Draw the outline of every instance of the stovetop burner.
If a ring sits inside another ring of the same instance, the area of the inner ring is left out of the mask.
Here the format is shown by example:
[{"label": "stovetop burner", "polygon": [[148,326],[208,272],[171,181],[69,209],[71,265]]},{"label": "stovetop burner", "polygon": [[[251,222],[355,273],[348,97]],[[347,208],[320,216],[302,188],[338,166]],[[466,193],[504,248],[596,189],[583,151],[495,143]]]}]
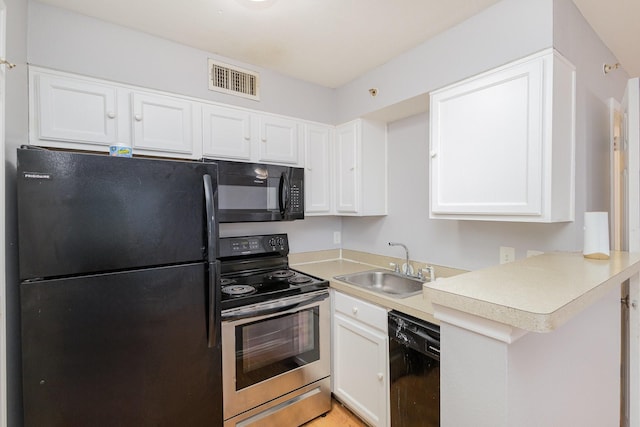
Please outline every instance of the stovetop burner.
[{"label": "stovetop burner", "polygon": [[310,277],[306,276],[297,276],[289,278],[288,282],[292,284],[301,284],[311,282],[312,280]]},{"label": "stovetop burner", "polygon": [[278,270],[270,273],[268,273],[267,277],[271,279],[282,279],[290,277],[295,275],[294,271],[288,270]]},{"label": "stovetop burner", "polygon": [[256,292],[256,288],[252,286],[248,285],[229,285],[222,288],[222,293],[231,296],[243,296],[250,295]]},{"label": "stovetop burner", "polygon": [[286,234],[267,235],[220,238],[219,254],[221,279],[220,281],[222,294],[221,303],[222,310],[275,300],[286,297],[328,288],[328,281],[288,268],[288,240]]},{"label": "stovetop burner", "polygon": [[222,304],[223,309],[242,306],[306,292],[328,287],[328,282],[291,269],[281,269],[258,272],[236,272],[232,275],[221,278]]}]

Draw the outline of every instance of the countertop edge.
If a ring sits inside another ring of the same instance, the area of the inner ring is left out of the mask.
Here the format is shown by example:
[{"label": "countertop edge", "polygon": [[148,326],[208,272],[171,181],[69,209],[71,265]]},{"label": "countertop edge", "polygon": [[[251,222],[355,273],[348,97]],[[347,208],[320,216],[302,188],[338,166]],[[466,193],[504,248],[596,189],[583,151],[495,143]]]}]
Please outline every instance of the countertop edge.
[{"label": "countertop edge", "polygon": [[[551,332],[570,320],[585,309],[598,301],[616,287],[629,278],[640,271],[640,262],[635,255],[634,260],[630,260],[629,264],[610,276],[605,280],[596,284],[579,295],[565,301],[554,310],[547,312],[539,312],[529,311],[514,307],[464,295],[441,288],[435,288],[428,284],[424,287],[425,295],[435,304],[522,329],[530,332],[545,333]],[[465,277],[458,276],[458,280]]]}]

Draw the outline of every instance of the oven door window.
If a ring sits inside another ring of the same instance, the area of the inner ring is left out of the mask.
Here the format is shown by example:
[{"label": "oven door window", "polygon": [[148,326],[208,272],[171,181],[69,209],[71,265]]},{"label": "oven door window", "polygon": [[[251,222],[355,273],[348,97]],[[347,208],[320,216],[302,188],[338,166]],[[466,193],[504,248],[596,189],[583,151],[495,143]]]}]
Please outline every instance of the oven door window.
[{"label": "oven door window", "polygon": [[292,313],[250,323],[236,326],[236,391],[316,361],[320,359],[319,336],[319,309],[317,306]]}]

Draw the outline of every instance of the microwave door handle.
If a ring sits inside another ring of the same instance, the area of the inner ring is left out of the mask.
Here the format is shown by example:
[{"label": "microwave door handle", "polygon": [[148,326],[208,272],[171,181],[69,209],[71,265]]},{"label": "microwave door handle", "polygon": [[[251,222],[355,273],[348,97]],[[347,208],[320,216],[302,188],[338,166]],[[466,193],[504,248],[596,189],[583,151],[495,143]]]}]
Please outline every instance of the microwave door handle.
[{"label": "microwave door handle", "polygon": [[221,340],[219,331],[220,327],[221,297],[218,293],[220,289],[218,285],[220,272],[219,263],[216,259],[216,252],[218,237],[218,231],[216,213],[216,192],[213,187],[211,176],[205,173],[203,180],[205,200],[207,248],[206,249],[206,257],[208,264],[208,304],[207,327],[207,344],[209,348],[219,347]]},{"label": "microwave door handle", "polygon": [[288,176],[286,172],[283,172],[280,178],[279,191],[280,214],[284,218],[289,208],[289,198],[290,188]]}]

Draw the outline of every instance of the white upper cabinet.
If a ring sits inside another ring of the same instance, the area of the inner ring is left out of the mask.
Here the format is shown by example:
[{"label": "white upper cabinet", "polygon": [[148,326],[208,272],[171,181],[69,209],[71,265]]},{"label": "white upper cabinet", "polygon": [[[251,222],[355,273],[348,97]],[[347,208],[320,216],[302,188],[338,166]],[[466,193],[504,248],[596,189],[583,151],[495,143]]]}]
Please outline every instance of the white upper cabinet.
[{"label": "white upper cabinet", "polygon": [[336,214],[341,215],[351,215],[358,216],[387,214],[387,150],[386,123],[360,119],[336,126],[334,155],[335,163],[335,192]]},{"label": "white upper cabinet", "polygon": [[336,127],[336,153],[335,157],[336,165],[336,212],[343,214],[357,214],[360,209],[360,199],[358,190],[361,181],[359,164],[361,163],[359,157],[360,151],[359,122],[352,122]]},{"label": "white upper cabinet", "polygon": [[31,139],[43,139],[55,141],[73,141],[106,146],[118,142],[117,123],[119,116],[117,101],[117,89],[112,86],[89,80],[84,81],[75,79],[43,74],[32,74],[30,85],[30,113]]},{"label": "white upper cabinet", "polygon": [[251,160],[252,123],[251,113],[248,111],[208,104],[202,106],[203,136],[203,155],[211,157],[242,161],[247,161]]},{"label": "white upper cabinet", "polygon": [[283,163],[296,165],[300,164],[299,151],[300,153],[300,145],[298,125],[298,121],[289,118],[267,115],[258,115],[259,130],[258,153],[257,161],[262,162],[266,162]]},{"label": "white upper cabinet", "polygon": [[551,222],[572,221],[574,217],[575,83],[575,68],[555,51],[548,50],[430,93],[430,217],[437,218],[535,222]]},{"label": "white upper cabinet", "polygon": [[304,129],[305,175],[305,215],[327,215],[332,213],[332,201],[333,197],[332,184],[332,163],[333,126],[314,124],[305,124]]},{"label": "white upper cabinet", "polygon": [[303,165],[300,135],[301,122],[290,118],[212,104],[202,103],[202,122],[203,152],[204,156],[212,158],[261,163],[271,163],[298,166]]},{"label": "white upper cabinet", "polygon": [[194,154],[193,133],[193,103],[179,98],[150,93],[132,92],[131,97],[132,104],[133,146],[134,153],[150,152],[173,153],[190,157]]},{"label": "white upper cabinet", "polygon": [[120,143],[131,145],[135,154],[196,159],[202,157],[202,142],[200,130],[200,104],[187,98],[87,77],[29,66],[30,81],[29,88],[30,104],[30,144],[69,149],[108,152],[109,145]]}]

